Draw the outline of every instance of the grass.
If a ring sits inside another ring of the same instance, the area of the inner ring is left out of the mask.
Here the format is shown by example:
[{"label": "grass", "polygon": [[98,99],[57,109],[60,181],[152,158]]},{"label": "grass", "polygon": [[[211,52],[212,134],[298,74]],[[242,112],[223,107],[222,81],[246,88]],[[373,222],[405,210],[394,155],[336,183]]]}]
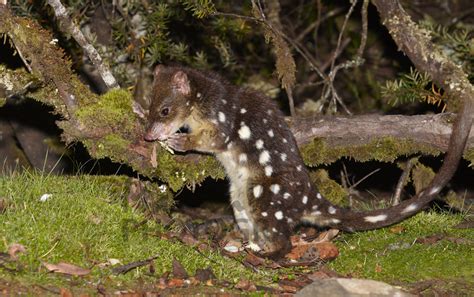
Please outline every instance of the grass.
[{"label": "grass", "polygon": [[[463,215],[444,212],[423,212],[401,223],[396,228],[403,228],[401,233],[393,232],[391,228],[351,234],[343,234],[337,242],[340,249],[340,256],[331,264],[332,268],[341,273],[361,278],[367,278],[389,282],[412,282],[431,279],[448,279],[465,278],[474,286],[474,231],[470,229],[455,229],[454,226],[461,222]],[[416,239],[428,237],[432,235],[441,235],[443,239],[432,244],[424,243],[415,243]],[[461,239],[457,244],[454,239]]]},{"label": "grass", "polygon": [[[126,197],[124,183],[125,179],[120,177],[78,176],[42,176],[38,174],[25,173],[7,177],[0,177],[0,196],[8,202],[7,210],[0,217],[0,239],[3,244],[2,250],[6,250],[10,244],[19,243],[26,247],[27,253],[21,254],[20,261],[24,266],[21,272],[14,275],[0,268],[0,279],[8,279],[24,283],[62,285],[66,284],[72,279],[58,274],[47,273],[41,262],[55,263],[65,262],[92,269],[91,274],[84,278],[73,278],[77,283],[106,282],[113,286],[120,286],[138,280],[151,279],[146,268],[141,268],[127,274],[118,276],[112,275],[109,269],[100,268],[93,264],[104,263],[113,258],[125,264],[158,255],[158,259],[154,261],[156,272],[155,276],[171,270],[171,263],[174,258],[178,259],[191,275],[199,268],[211,267],[215,275],[220,279],[236,281],[241,278],[254,279],[261,279],[262,275],[256,275],[236,261],[225,258],[216,252],[199,253],[194,249],[175,240],[160,239],[163,228],[159,225],[146,219],[139,211],[132,210],[124,201]],[[39,198],[44,194],[51,194],[50,198],[43,202]]]},{"label": "grass", "polygon": [[[111,177],[82,175],[74,176],[50,176],[33,173],[22,173],[0,178],[0,198],[7,202],[6,210],[0,214],[0,251],[6,251],[10,244],[19,243],[27,247],[27,253],[20,255],[21,270],[13,274],[0,266],[0,280],[24,285],[37,284],[44,286],[92,288],[99,283],[114,288],[124,288],[154,283],[162,273],[171,271],[171,263],[174,257],[182,263],[191,276],[197,268],[211,267],[217,278],[235,283],[241,279],[247,279],[263,285],[268,285],[282,276],[303,270],[297,268],[276,270],[260,269],[256,272],[243,266],[239,261],[225,257],[214,251],[202,252],[172,239],[162,239],[160,235],[167,231],[157,223],[147,220],[141,212],[130,208],[126,202],[127,191],[126,178],[115,176]],[[457,229],[453,227],[464,218],[461,214],[433,211],[421,213],[399,224],[403,232],[392,232],[391,228],[351,234],[343,234],[335,241],[341,251],[339,257],[328,265],[340,274],[354,277],[374,279],[398,284],[430,279],[465,279],[471,289],[474,285],[474,231],[470,229]],[[156,272],[151,276],[146,266],[123,275],[112,275],[110,268],[100,268],[97,264],[106,262],[110,259],[118,259],[123,264],[146,259],[158,255],[154,263]],[[47,272],[41,262],[55,263],[64,262],[91,269],[91,274],[84,277],[71,277]],[[416,239],[434,235],[443,235],[444,239],[432,244],[414,243]],[[52,194],[45,202],[39,199],[44,194]],[[449,238],[460,238],[462,242],[454,242]]]}]

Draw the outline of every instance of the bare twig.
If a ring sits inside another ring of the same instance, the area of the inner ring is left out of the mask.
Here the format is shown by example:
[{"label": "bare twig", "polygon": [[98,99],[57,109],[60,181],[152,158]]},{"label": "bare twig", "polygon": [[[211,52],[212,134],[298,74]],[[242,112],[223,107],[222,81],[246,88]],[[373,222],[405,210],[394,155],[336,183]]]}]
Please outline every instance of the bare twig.
[{"label": "bare twig", "polygon": [[398,181],[394,195],[392,203],[392,205],[397,205],[400,203],[401,199],[401,193],[404,187],[406,186],[407,180],[410,174],[411,170],[418,159],[417,157],[413,158],[410,158],[406,163],[403,172]]},{"label": "bare twig", "polygon": [[366,44],[367,39],[368,25],[368,16],[367,18],[369,0],[364,0],[363,3],[361,10],[362,22],[362,32],[360,45],[357,52],[356,59],[362,59]]},{"label": "bare twig", "polygon": [[[22,53],[20,49],[18,49],[15,45],[15,49],[19,56],[23,62],[23,63],[30,73],[32,73],[32,69],[29,62],[26,60]],[[13,46],[15,44],[13,40],[12,42]]]},{"label": "bare twig", "polygon": [[107,87],[110,89],[119,87],[118,83],[108,67],[103,61],[100,55],[92,44],[89,43],[77,25],[73,24],[65,8],[62,4],[60,0],[47,0],[48,3],[52,8],[55,14],[61,25],[62,30],[67,33],[71,35],[81,47],[95,66],[96,66],[98,71]]},{"label": "bare twig", "polygon": [[345,18],[339,34],[335,52],[332,58],[331,65],[331,71],[332,73],[335,65],[336,57],[337,57],[336,54],[338,52],[341,45],[343,34],[347,25],[349,19],[352,14],[355,7],[357,3],[357,0],[351,0],[352,3],[349,9],[349,10],[345,16]]}]

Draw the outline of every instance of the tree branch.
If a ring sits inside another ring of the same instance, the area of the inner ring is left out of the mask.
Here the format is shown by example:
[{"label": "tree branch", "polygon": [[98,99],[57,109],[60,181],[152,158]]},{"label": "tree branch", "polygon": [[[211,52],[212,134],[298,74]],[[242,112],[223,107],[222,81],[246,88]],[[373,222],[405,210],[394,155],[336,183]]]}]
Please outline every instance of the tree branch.
[{"label": "tree branch", "polygon": [[52,7],[56,17],[59,21],[61,25],[60,28],[66,33],[71,35],[81,47],[95,66],[107,87],[110,89],[119,87],[118,83],[107,65],[105,65],[100,55],[93,45],[89,43],[78,26],[73,23],[68,14],[65,7],[63,5],[60,0],[47,0],[48,4]]}]

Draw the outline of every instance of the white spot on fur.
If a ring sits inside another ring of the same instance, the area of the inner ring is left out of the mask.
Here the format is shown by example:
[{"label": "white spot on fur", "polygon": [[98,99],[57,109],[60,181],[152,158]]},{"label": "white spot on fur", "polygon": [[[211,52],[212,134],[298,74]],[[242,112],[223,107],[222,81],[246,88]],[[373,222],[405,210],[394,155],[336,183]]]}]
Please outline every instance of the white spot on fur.
[{"label": "white spot on fur", "polygon": [[227,100],[223,99],[221,101],[223,104],[227,104]]},{"label": "white spot on fur", "polygon": [[318,209],[320,207],[317,205],[313,205],[312,208],[314,210]]},{"label": "white spot on fur", "polygon": [[303,196],[302,201],[303,204],[307,204],[308,200],[308,197],[307,196]]},{"label": "white spot on fur", "polygon": [[270,115],[274,112],[270,109],[268,111],[267,109],[267,114]]},{"label": "white spot on fur", "polygon": [[334,206],[329,206],[328,209],[328,213],[331,214],[335,214],[336,212],[336,208],[332,207]]},{"label": "white spot on fur", "polygon": [[263,212],[260,214],[264,217],[267,217],[268,215],[268,213],[267,212]]},{"label": "white spot on fur", "polygon": [[269,166],[269,165],[265,167],[265,175],[267,176],[271,176],[273,171],[273,170],[272,166]]},{"label": "white spot on fur", "polygon": [[291,194],[290,194],[286,192],[285,192],[283,196],[284,199],[289,199],[287,198],[291,197]]},{"label": "white spot on fur", "polygon": [[281,188],[279,184],[273,184],[270,186],[270,190],[275,194],[278,194],[280,190],[280,188]]},{"label": "white spot on fur", "polygon": [[319,193],[316,194],[317,199],[322,199],[322,195]]},{"label": "white spot on fur", "polygon": [[310,215],[316,216],[320,216],[322,214],[321,211],[315,211],[310,213],[312,214]]},{"label": "white spot on fur", "polygon": [[276,211],[274,215],[277,220],[282,220],[283,218],[283,212],[281,211]]},{"label": "white spot on fur", "polygon": [[276,233],[279,231],[277,229],[273,227],[272,230],[275,234]]},{"label": "white spot on fur", "polygon": [[253,188],[253,194],[255,198],[258,198],[262,195],[263,191],[263,187],[260,185],[258,185]]},{"label": "white spot on fur", "polygon": [[283,140],[283,143],[288,143],[287,139],[285,138],[283,138],[282,142]]},{"label": "white spot on fur", "polygon": [[415,203],[411,203],[413,204],[408,205],[405,209],[400,212],[403,214],[408,213],[413,211],[417,209],[418,207],[419,206]]},{"label": "white spot on fur", "polygon": [[241,153],[239,156],[239,162],[242,163],[247,162],[247,155],[245,153]]},{"label": "white spot on fur", "polygon": [[263,149],[264,143],[264,141],[260,139],[258,139],[255,144],[257,149]]},{"label": "white spot on fur", "polygon": [[201,93],[198,92],[196,95],[197,98],[201,98],[202,94],[201,96]]},{"label": "white spot on fur", "polygon": [[283,152],[280,156],[282,161],[286,161],[287,159],[287,155],[284,153]]},{"label": "white spot on fur", "polygon": [[224,123],[226,121],[226,117],[224,113],[223,112],[219,112],[218,114],[218,118],[220,122]]},{"label": "white spot on fur", "polygon": [[287,223],[293,223],[293,220],[291,218],[287,218]]},{"label": "white spot on fur", "polygon": [[250,131],[249,127],[244,124],[238,131],[239,137],[244,140],[247,139],[249,139],[251,135],[251,131]]},{"label": "white spot on fur", "polygon": [[244,114],[248,111],[244,108],[242,108],[240,111],[241,114]]},{"label": "white spot on fur", "polygon": [[269,121],[267,119],[263,118],[263,123],[265,124]]},{"label": "white spot on fur", "polygon": [[297,171],[302,171],[302,165],[297,165],[299,166],[296,166]]},{"label": "white spot on fur", "polygon": [[268,132],[268,134],[270,137],[274,137],[274,133],[272,129],[271,128]]},{"label": "white spot on fur", "polygon": [[262,250],[256,243],[250,242],[246,245],[246,248],[248,248],[252,250],[253,251],[258,252]]},{"label": "white spot on fur", "polygon": [[370,216],[364,217],[364,220],[367,222],[374,223],[382,221],[385,221],[387,219],[387,215],[383,214],[375,216]]},{"label": "white spot on fur", "polygon": [[265,150],[260,154],[259,159],[259,163],[263,165],[269,162],[270,160],[270,155],[268,151],[266,150]]},{"label": "white spot on fur", "polygon": [[332,219],[329,221],[333,224],[337,224],[341,222],[339,219]]}]

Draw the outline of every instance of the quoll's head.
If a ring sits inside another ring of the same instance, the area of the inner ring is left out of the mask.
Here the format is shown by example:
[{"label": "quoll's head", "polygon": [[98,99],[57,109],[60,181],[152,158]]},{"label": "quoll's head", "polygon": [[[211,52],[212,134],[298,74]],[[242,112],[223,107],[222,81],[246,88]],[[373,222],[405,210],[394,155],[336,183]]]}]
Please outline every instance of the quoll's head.
[{"label": "quoll's head", "polygon": [[154,75],[153,90],[151,94],[151,103],[149,109],[148,120],[148,126],[144,137],[146,141],[165,140],[183,126],[190,109],[189,105],[191,94],[191,83],[187,74],[182,70],[178,68],[168,67],[157,65],[154,71]]}]

